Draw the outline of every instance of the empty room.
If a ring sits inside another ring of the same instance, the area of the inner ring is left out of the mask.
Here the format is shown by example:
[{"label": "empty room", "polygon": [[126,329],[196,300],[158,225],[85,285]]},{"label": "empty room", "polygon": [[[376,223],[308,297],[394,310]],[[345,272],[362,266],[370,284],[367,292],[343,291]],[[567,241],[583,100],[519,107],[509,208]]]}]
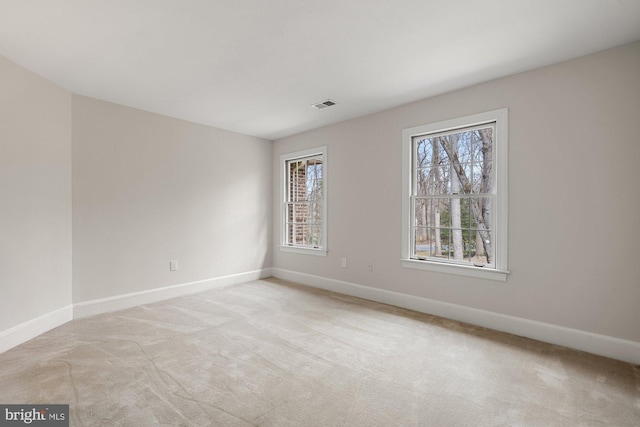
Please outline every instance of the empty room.
[{"label": "empty room", "polygon": [[34,1],[0,0],[0,426],[640,426],[640,87],[640,0],[609,0],[239,0]]}]

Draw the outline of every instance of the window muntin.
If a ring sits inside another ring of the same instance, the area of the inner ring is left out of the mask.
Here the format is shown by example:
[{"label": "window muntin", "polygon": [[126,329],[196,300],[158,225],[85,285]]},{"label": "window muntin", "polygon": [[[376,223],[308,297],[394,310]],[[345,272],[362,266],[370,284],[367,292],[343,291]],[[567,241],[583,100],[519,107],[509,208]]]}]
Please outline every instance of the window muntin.
[{"label": "window muntin", "polygon": [[403,131],[403,211],[402,262],[403,267],[504,280],[507,274],[507,135],[507,108],[407,129]]},{"label": "window muntin", "polygon": [[288,251],[321,254],[326,253],[326,147],[316,149],[281,156],[283,172],[283,193],[282,226],[283,232],[281,249]]}]

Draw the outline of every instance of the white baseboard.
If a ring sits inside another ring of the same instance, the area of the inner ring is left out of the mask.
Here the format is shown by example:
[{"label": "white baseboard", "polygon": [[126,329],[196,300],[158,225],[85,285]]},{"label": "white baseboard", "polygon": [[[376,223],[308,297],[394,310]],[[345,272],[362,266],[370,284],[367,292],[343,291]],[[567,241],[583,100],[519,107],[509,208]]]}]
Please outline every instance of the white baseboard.
[{"label": "white baseboard", "polygon": [[272,276],[271,268],[264,269],[230,275],[218,277],[197,281],[150,290],[132,293],[82,302],[73,305],[73,318],[76,319],[129,308],[140,305],[152,303],[172,298],[204,291],[211,289],[243,283]]},{"label": "white baseboard", "polygon": [[439,301],[356,284],[278,268],[272,268],[273,277],[291,281],[305,285],[417,311],[464,322],[508,333],[587,352],[635,364],[640,364],[640,343],[632,341],[560,326]]},{"label": "white baseboard", "polygon": [[10,349],[73,319],[119,310],[216,288],[238,284],[271,276],[314,287],[456,320],[575,349],[635,364],[640,364],[640,343],[632,341],[487,311],[357,284],[278,268],[267,268],[258,270],[150,290],[89,301],[63,307],[59,309],[0,332],[0,353]]},{"label": "white baseboard", "polygon": [[0,332],[0,353],[4,352],[29,340],[43,333],[59,326],[73,319],[73,305],[69,305],[22,323],[11,328]]},{"label": "white baseboard", "polygon": [[211,289],[243,283],[273,276],[270,268],[264,269],[203,280],[156,289],[89,301],[67,306],[41,316],[0,332],[0,353],[4,352],[56,327],[74,319],[133,307],[139,305],[151,303],[171,298],[200,292]]}]

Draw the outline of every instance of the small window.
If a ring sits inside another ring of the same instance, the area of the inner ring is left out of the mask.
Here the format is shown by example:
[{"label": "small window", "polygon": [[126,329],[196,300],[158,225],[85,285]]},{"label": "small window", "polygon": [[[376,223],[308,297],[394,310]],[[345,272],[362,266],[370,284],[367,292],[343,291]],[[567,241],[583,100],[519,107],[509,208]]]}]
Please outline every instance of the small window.
[{"label": "small window", "polygon": [[506,205],[506,158],[507,140],[506,123],[507,113],[506,109],[408,129],[403,132],[403,148],[405,160],[404,181],[405,199],[403,203],[403,266],[506,280]]},{"label": "small window", "polygon": [[283,192],[284,197],[282,211],[282,240],[281,249],[287,251],[322,255],[326,255],[326,146],[315,149],[283,155],[281,159]]}]

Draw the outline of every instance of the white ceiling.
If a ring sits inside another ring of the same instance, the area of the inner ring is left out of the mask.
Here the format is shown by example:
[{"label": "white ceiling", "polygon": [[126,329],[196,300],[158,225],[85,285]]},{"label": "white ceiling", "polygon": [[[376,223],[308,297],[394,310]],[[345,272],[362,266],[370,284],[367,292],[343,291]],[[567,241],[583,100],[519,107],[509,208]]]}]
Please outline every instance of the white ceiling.
[{"label": "white ceiling", "polygon": [[[73,92],[153,112],[270,139],[277,138],[378,111],[484,81],[565,60],[640,39],[640,0],[41,0],[0,0],[0,54]],[[309,105],[332,98],[338,105],[318,111]]]}]

